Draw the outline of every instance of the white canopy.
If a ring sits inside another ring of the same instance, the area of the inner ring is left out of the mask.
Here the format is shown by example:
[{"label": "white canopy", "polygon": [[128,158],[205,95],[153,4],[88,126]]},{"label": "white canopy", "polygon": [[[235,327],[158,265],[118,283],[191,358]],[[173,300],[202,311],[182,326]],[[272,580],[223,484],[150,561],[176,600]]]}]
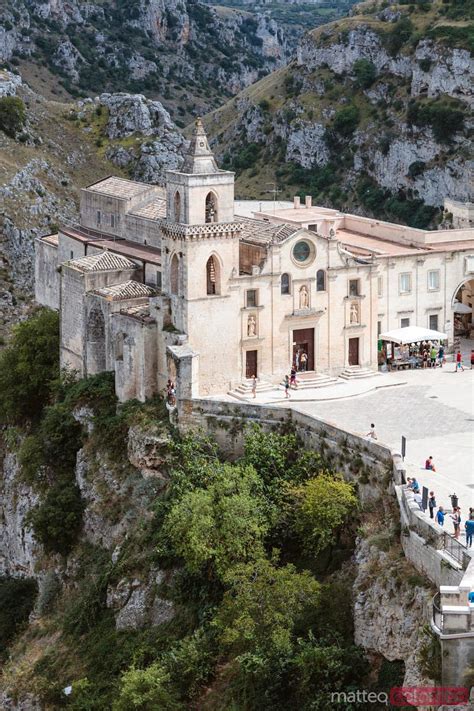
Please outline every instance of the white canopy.
[{"label": "white canopy", "polygon": [[436,341],[447,339],[447,334],[426,328],[414,326],[409,326],[403,328],[395,329],[384,333],[379,336],[380,340],[388,341],[400,344],[406,344],[423,341],[438,340]]},{"label": "white canopy", "polygon": [[471,308],[466,304],[456,301],[454,303],[453,309],[454,313],[461,314],[467,314],[472,313],[472,308]]}]

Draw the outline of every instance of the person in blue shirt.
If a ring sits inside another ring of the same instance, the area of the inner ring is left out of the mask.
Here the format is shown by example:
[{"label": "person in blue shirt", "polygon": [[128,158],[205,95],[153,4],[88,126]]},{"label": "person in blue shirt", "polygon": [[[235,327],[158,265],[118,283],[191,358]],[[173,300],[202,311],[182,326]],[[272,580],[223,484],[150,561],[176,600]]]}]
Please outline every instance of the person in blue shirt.
[{"label": "person in blue shirt", "polygon": [[410,487],[414,493],[418,493],[420,489],[419,490],[419,485],[415,477],[414,477],[411,482]]},{"label": "person in blue shirt", "polygon": [[436,515],[436,522],[441,526],[445,525],[444,524],[445,514],[442,506],[440,506]]},{"label": "person in blue shirt", "polygon": [[474,533],[474,520],[469,519],[465,521],[466,537],[466,545],[469,549],[472,545]]}]

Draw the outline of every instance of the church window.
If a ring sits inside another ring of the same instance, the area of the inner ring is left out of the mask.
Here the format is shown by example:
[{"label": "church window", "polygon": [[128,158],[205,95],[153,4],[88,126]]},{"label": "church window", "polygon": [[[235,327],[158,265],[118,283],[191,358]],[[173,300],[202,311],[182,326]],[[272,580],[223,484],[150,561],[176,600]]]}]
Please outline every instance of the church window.
[{"label": "church window", "polygon": [[249,308],[254,308],[258,306],[258,293],[256,289],[251,289],[246,291],[246,307]]},{"label": "church window", "polygon": [[171,294],[177,295],[178,293],[179,271],[179,267],[178,258],[176,254],[174,254],[171,260],[170,269],[170,286]]},{"label": "church window", "polygon": [[206,266],[206,270],[207,292],[208,295],[214,295],[220,293],[219,273],[219,265],[216,258],[212,255],[208,260]]},{"label": "church window", "polygon": [[115,344],[115,359],[118,360],[122,361],[123,359],[124,339],[124,335],[123,333],[119,333],[116,337]]},{"label": "church window", "polygon": [[116,227],[115,226],[115,217],[112,213],[110,216],[110,223],[112,228]]},{"label": "church window", "polygon": [[316,278],[316,290],[319,291],[325,291],[326,289],[326,283],[325,285],[326,278],[325,271],[321,269],[317,271]]},{"label": "church window", "polygon": [[156,288],[160,290],[161,290],[162,286],[162,272],[157,270],[156,275]]},{"label": "church window", "polygon": [[294,261],[297,265],[302,267],[310,264],[314,260],[315,256],[315,250],[314,245],[310,242],[306,240],[299,240],[294,246],[292,252],[292,257]]},{"label": "church window", "polygon": [[213,192],[209,192],[206,198],[205,207],[205,223],[212,223],[218,221],[217,208],[217,198]]},{"label": "church window", "polygon": [[96,217],[97,225],[100,226],[101,222],[101,212],[99,211],[97,211]]},{"label": "church window", "polygon": [[176,191],[176,192],[174,196],[174,215],[176,223],[181,221],[181,196],[179,191]]},{"label": "church window", "polygon": [[281,277],[281,294],[290,294],[290,277],[288,273],[283,273]]}]

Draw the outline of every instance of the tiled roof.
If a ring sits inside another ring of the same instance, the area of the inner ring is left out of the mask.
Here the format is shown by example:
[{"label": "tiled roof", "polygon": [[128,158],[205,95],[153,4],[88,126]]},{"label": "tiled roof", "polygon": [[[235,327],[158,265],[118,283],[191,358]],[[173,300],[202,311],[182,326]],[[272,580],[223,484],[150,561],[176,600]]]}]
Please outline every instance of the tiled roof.
[{"label": "tiled roof", "polygon": [[102,253],[87,256],[77,259],[68,261],[67,265],[84,272],[93,272],[115,270],[128,270],[136,268],[135,263],[124,257],[108,251],[103,251]]},{"label": "tiled roof", "polygon": [[149,219],[156,220],[166,217],[166,199],[155,198],[154,199],[135,209],[129,213],[129,215],[141,217]]},{"label": "tiled roof", "polygon": [[135,197],[140,194],[149,190],[151,186],[149,184],[136,182],[115,176],[111,176],[86,187],[87,190],[97,192],[103,194],[121,198],[128,199]]},{"label": "tiled roof", "polygon": [[94,290],[93,293],[104,297],[111,301],[116,301],[134,298],[139,298],[155,296],[157,292],[155,289],[142,283],[132,280],[128,280],[128,281],[115,285]]},{"label": "tiled roof", "polygon": [[155,323],[155,319],[151,316],[149,307],[146,305],[137,305],[133,306],[129,306],[125,308],[120,310],[120,315],[126,316],[149,324]]},{"label": "tiled roof", "polygon": [[235,218],[243,224],[241,235],[241,240],[245,242],[261,245],[282,241],[289,237],[301,229],[299,225],[283,224],[275,224],[262,220],[239,216]]}]

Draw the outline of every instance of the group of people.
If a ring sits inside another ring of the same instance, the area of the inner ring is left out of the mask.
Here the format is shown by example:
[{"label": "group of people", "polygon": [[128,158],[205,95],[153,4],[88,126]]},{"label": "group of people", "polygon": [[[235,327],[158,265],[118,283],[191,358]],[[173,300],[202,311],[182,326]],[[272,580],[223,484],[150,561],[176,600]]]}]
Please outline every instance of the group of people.
[{"label": "group of people", "polygon": [[[445,520],[448,515],[452,521],[454,530],[453,535],[455,539],[459,539],[461,534],[461,524],[462,522],[461,509],[457,504],[457,498],[453,494],[452,501],[452,509],[449,514],[443,506],[437,506],[435,491],[430,491],[427,504],[429,512],[430,519],[434,519],[439,526],[444,527]],[[465,521],[464,525],[466,536],[466,545],[469,549],[473,545],[474,529],[474,508],[469,508],[469,514]],[[413,493],[413,498],[423,513],[425,510],[419,484],[415,476],[407,479],[407,486]],[[436,470],[431,457],[426,460],[425,469]],[[438,509],[435,515],[435,508],[439,508]]]}]

